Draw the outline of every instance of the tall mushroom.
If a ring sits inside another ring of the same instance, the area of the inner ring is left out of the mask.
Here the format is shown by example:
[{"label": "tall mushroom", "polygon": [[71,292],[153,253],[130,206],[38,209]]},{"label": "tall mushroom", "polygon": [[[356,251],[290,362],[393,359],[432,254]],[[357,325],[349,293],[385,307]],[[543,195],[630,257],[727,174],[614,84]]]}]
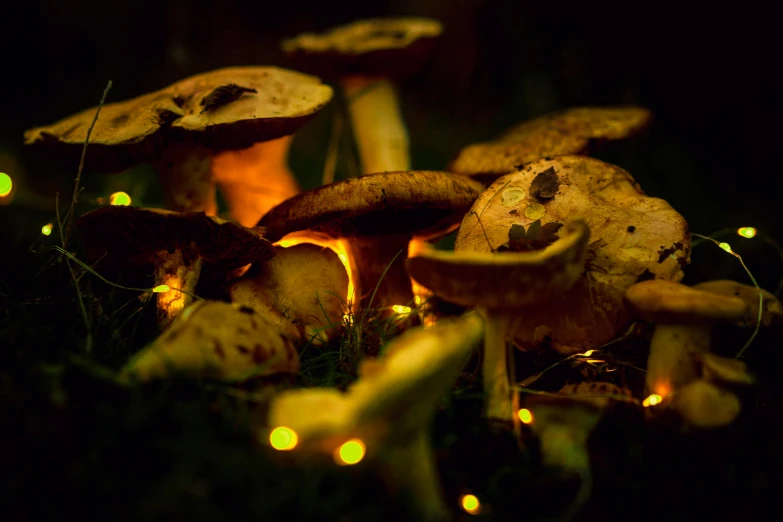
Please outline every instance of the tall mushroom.
[{"label": "tall mushroom", "polygon": [[275,254],[272,244],[262,237],[263,229],[243,227],[237,224],[206,215],[202,212],[180,213],[157,209],[142,209],[133,207],[111,206],[95,210],[81,216],[75,223],[76,229],[83,235],[87,262],[95,263],[98,270],[107,265],[135,268],[153,266],[154,286],[169,290],[157,293],[158,323],[164,328],[175,316],[191,302],[203,263],[216,265],[226,270],[269,259]]},{"label": "tall mushroom", "polygon": [[539,159],[564,155],[585,154],[605,141],[625,139],[636,134],[649,124],[651,117],[649,110],[638,107],[578,107],[555,112],[514,126],[492,141],[468,145],[462,149],[446,170],[471,176],[490,183],[498,177],[517,170],[526,164]]},{"label": "tall mushroom", "polygon": [[[85,168],[109,173],[122,171],[140,162],[151,162],[158,173],[168,208],[177,211],[203,211],[210,215],[216,214],[215,183],[210,160],[221,151],[235,151],[292,134],[313,117],[332,98],[332,90],[315,77],[275,67],[235,67],[216,70],[184,79],[165,88],[130,100],[104,105],[90,137],[90,154],[86,157]],[[96,109],[92,108],[48,126],[31,129],[25,133],[25,143],[38,146],[70,164],[77,164]],[[264,179],[263,164],[254,167],[255,154],[246,152],[233,155],[233,166],[241,169],[244,176],[252,176],[256,186]],[[285,179],[289,187],[292,182],[282,166],[276,165],[275,177]],[[233,205],[247,205],[245,199],[232,199]],[[219,165],[230,161],[224,158]]]},{"label": "tall mushroom", "polygon": [[543,227],[577,217],[585,220],[590,228],[591,236],[584,273],[568,292],[515,318],[511,325],[516,345],[527,349],[548,345],[563,354],[571,354],[598,347],[613,339],[628,327],[630,318],[623,302],[624,291],[636,281],[655,278],[679,281],[684,276],[682,268],[690,259],[690,237],[685,219],[664,200],[646,196],[629,173],[618,167],[585,156],[562,156],[533,162],[521,170],[498,179],[478,198],[460,227],[455,246],[456,252],[493,252],[508,242],[510,229],[515,226],[527,228],[539,219]]},{"label": "tall mushroom", "polygon": [[411,277],[439,296],[462,306],[478,308],[485,318],[486,328],[482,368],[486,399],[485,416],[494,421],[513,425],[518,429],[514,408],[517,396],[510,385],[509,362],[514,360],[507,343],[509,324],[517,314],[524,315],[569,290],[582,274],[589,233],[586,223],[572,220],[560,229],[558,239],[541,250],[526,252],[504,252],[496,254],[474,252],[424,251],[406,262]]},{"label": "tall mushroom", "polygon": [[292,233],[309,230],[315,233],[324,233],[336,240],[344,238],[349,244],[351,262],[359,273],[355,283],[357,295],[364,299],[364,306],[368,305],[371,294],[375,292],[374,305],[385,302],[386,306],[408,304],[412,299],[411,284],[403,263],[407,255],[408,245],[413,237],[424,238],[443,235],[455,229],[464,214],[483,189],[481,184],[466,177],[431,171],[377,173],[341,181],[307,191],[285,201],[268,212],[258,223],[266,229],[266,237],[273,243]]},{"label": "tall mushroom", "polygon": [[338,78],[346,99],[355,138],[359,151],[363,174],[390,171],[403,171],[411,169],[408,142],[408,135],[393,80],[416,72],[426,61],[436,39],[443,31],[441,23],[433,19],[408,17],[359,20],[347,25],[336,27],[322,34],[306,33],[282,42],[282,49],[294,62],[297,68],[327,77]]}]

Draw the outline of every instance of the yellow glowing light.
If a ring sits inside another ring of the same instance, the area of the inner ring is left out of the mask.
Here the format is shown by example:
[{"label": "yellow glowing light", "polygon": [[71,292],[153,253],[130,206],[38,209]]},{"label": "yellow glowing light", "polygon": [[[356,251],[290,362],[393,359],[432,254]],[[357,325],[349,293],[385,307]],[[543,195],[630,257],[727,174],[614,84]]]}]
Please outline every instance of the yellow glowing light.
[{"label": "yellow glowing light", "polygon": [[294,449],[298,442],[298,437],[295,431],[289,428],[280,426],[276,428],[270,433],[269,440],[272,447],[277,450],[282,451],[288,451]]},{"label": "yellow glowing light", "polygon": [[641,404],[645,407],[653,406],[658,404],[661,403],[662,399],[661,395],[655,394],[651,394],[650,396],[645,399]]},{"label": "yellow glowing light", "polygon": [[52,233],[53,228],[53,224],[52,223],[48,223],[42,227],[41,232],[43,235],[48,236]]},{"label": "yellow glowing light", "polygon": [[336,461],[340,464],[351,465],[356,464],[364,458],[365,452],[365,445],[361,439],[351,439],[343,444],[336,450],[335,455]]},{"label": "yellow glowing light", "polygon": [[581,354],[581,356],[586,357],[590,357],[594,352],[594,350],[589,350]]},{"label": "yellow glowing light", "polygon": [[7,173],[0,172],[0,197],[4,197],[10,194],[13,188],[13,182],[11,177]]},{"label": "yellow glowing light", "polygon": [[720,243],[719,244],[720,248],[728,252],[732,252],[732,250],[729,244],[724,242]]},{"label": "yellow glowing light", "polygon": [[460,503],[462,507],[467,513],[472,514],[477,514],[480,510],[480,503],[478,499],[475,495],[469,494],[461,496]]},{"label": "yellow glowing light", "polygon": [[737,230],[737,234],[745,238],[752,238],[757,234],[757,230],[753,227],[742,227]]},{"label": "yellow glowing light", "polygon": [[114,192],[110,197],[109,201],[110,205],[119,206],[127,206],[131,204],[131,197],[127,193],[123,192]]},{"label": "yellow glowing light", "polygon": [[171,290],[169,286],[164,284],[154,287],[152,291],[155,293],[165,293],[170,291]]},{"label": "yellow glowing light", "polygon": [[419,295],[415,295],[414,298],[414,303],[418,306],[420,306],[422,302],[422,297]]},{"label": "yellow glowing light", "polygon": [[397,313],[398,314],[407,314],[411,313],[412,309],[410,307],[403,305],[393,305],[392,307],[393,311]]},{"label": "yellow glowing light", "polygon": [[533,416],[531,411],[525,408],[518,410],[518,416],[521,422],[525,424],[531,424],[533,421]]}]

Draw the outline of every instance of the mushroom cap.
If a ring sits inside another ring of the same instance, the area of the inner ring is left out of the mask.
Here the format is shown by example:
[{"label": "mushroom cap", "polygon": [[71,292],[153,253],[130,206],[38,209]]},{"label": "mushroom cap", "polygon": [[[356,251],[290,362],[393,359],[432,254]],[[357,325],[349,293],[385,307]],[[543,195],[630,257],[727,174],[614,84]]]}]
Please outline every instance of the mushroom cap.
[{"label": "mushroom cap", "polygon": [[198,378],[209,378],[227,381],[241,381],[252,377],[284,373],[296,373],[299,369],[299,357],[292,343],[261,315],[251,308],[217,301],[198,301],[179,314],[161,336],[133,357],[120,373],[122,378],[145,381],[179,373]]},{"label": "mushroom cap", "polygon": [[724,357],[707,352],[695,354],[695,357],[701,365],[703,379],[708,382],[723,387],[735,385],[742,385],[746,386],[754,384],[755,380],[749,371],[745,362],[737,359]]},{"label": "mushroom cap", "polygon": [[744,318],[749,309],[748,304],[740,298],[712,293],[668,280],[647,280],[635,284],[626,289],[625,302],[631,312],[638,318],[655,323],[668,324],[721,321],[735,321]]},{"label": "mushroom cap", "polygon": [[[696,289],[725,296],[734,296],[745,301],[748,306],[747,312],[743,318],[738,319],[738,324],[750,327],[755,327],[758,319],[759,305],[759,290],[752,286],[729,280],[716,280],[704,282],[694,285]],[[762,296],[761,325],[767,327],[783,327],[783,306],[776,296],[766,290],[761,289]]]},{"label": "mushroom cap", "polygon": [[533,221],[541,219],[542,224],[561,223],[573,218],[584,219],[589,226],[591,235],[583,277],[579,278],[571,289],[561,296],[519,315],[512,327],[515,332],[515,341],[526,348],[532,348],[546,341],[555,349],[563,353],[574,353],[605,344],[627,328],[630,319],[623,303],[625,290],[640,279],[650,278],[679,280],[683,277],[682,266],[690,260],[690,237],[685,219],[664,200],[646,196],[629,173],[618,167],[585,156],[563,156],[539,160],[526,166],[521,170],[498,179],[479,197],[463,220],[455,244],[455,251],[491,252],[509,240],[512,225],[530,226]]},{"label": "mushroom cap", "polygon": [[276,256],[265,263],[256,265],[242,277],[232,282],[229,289],[232,301],[258,309],[272,309],[276,317],[288,324],[292,323],[303,331],[305,338],[319,344],[328,340],[340,331],[349,282],[348,275],[338,256],[329,249],[310,244],[301,244],[286,248],[275,246]]},{"label": "mushroom cap", "polygon": [[[90,154],[86,155],[85,168],[109,173],[123,170],[143,161],[155,160],[169,141],[191,141],[214,151],[246,149],[255,143],[292,134],[313,117],[332,97],[332,89],[316,77],[276,67],[232,67],[195,75],[157,91],[128,100],[104,105],[90,136]],[[77,164],[88,132],[97,108],[90,108],[53,124],[28,130],[24,137],[26,144],[41,146],[64,162]],[[234,99],[230,96],[221,97],[227,102],[205,111],[205,99],[217,89],[231,84],[256,91],[242,93]]]},{"label": "mushroom cap", "polygon": [[463,148],[449,167],[448,171],[474,176],[499,176],[516,170],[523,165],[539,159],[563,155],[588,153],[591,147],[602,141],[617,140],[627,138],[636,134],[649,124],[652,116],[647,109],[636,107],[578,107],[555,112],[511,127],[499,137],[489,142],[474,144]]},{"label": "mushroom cap", "polygon": [[296,68],[331,78],[349,75],[374,76],[405,76],[418,72],[429,56],[436,40],[443,31],[442,23],[434,19],[417,17],[379,18],[361,20],[333,28],[321,34],[305,33],[282,42],[281,49],[296,64]]},{"label": "mushroom cap", "polygon": [[483,189],[483,185],[467,177],[434,171],[410,171],[377,173],[339,181],[303,192],[279,204],[261,218],[258,225],[266,227],[266,237],[275,242],[290,233],[310,229],[315,229],[337,237],[409,233],[414,236],[427,236],[445,233],[454,229],[464,214]]},{"label": "mushroom cap", "polygon": [[274,256],[274,246],[262,237],[263,229],[258,227],[250,228],[199,212],[180,213],[161,209],[146,209],[122,206],[107,206],[84,214],[74,224],[84,239],[86,257],[91,262],[106,258],[106,263],[133,266],[150,264],[158,252],[179,249],[191,255],[203,258],[207,263],[229,269],[255,262],[262,262]]},{"label": "mushroom cap", "polygon": [[469,307],[481,307],[493,310],[516,310],[531,306],[566,292],[582,274],[589,235],[589,228],[584,221],[570,221],[559,232],[561,238],[544,249],[530,252],[505,252],[494,254],[486,252],[464,251],[456,252],[428,249],[406,260],[407,271],[414,280],[442,298],[459,305]]},{"label": "mushroom cap", "polygon": [[694,427],[707,429],[725,426],[731,424],[738,416],[741,410],[741,403],[736,395],[704,380],[695,380],[679,389],[673,397],[672,406],[684,420]]}]

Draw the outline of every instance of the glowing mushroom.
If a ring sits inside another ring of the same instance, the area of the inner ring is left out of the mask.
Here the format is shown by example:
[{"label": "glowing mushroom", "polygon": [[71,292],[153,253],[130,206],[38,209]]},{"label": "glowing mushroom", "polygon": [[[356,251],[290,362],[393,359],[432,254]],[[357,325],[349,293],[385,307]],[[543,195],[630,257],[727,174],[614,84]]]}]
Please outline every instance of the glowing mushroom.
[{"label": "glowing mushroom", "polygon": [[357,297],[365,298],[363,306],[369,305],[369,296],[375,291],[373,307],[409,304],[413,298],[410,279],[403,267],[411,238],[439,237],[455,229],[467,210],[484,188],[481,184],[466,177],[431,171],[411,171],[373,174],[341,181],[304,192],[276,206],[259,221],[259,225],[266,227],[266,237],[274,242],[292,233],[309,230],[315,233],[325,234],[336,240],[345,240],[349,245],[349,260],[358,273],[355,281]]},{"label": "glowing mushroom", "polygon": [[582,274],[589,233],[587,225],[581,221],[571,221],[559,230],[554,242],[542,249],[526,252],[504,252],[495,254],[480,252],[456,252],[431,250],[422,252],[406,261],[410,276],[439,296],[459,305],[478,308],[485,317],[486,329],[482,367],[486,399],[485,416],[502,424],[513,424],[518,429],[515,404],[517,397],[510,384],[509,361],[513,361],[507,342],[509,324],[517,314],[525,315],[569,290]]},{"label": "glowing mushroom", "polygon": [[154,287],[165,291],[157,291],[158,323],[163,328],[192,301],[193,293],[204,263],[215,265],[226,270],[269,259],[275,254],[272,244],[262,237],[263,229],[243,227],[235,223],[208,216],[203,213],[179,213],[171,211],[120,206],[108,206],[87,213],[76,220],[76,228],[83,235],[87,261],[94,264],[99,271],[106,266],[122,266],[133,269],[148,266],[153,267]]},{"label": "glowing mushroom", "polygon": [[[215,184],[211,159],[221,151],[236,151],[292,134],[313,117],[332,98],[332,90],[315,77],[274,67],[236,67],[207,72],[180,81],[160,90],[126,101],[104,105],[90,137],[90,153],[86,157],[85,168],[109,173],[122,171],[142,161],[151,162],[158,173],[168,208],[177,211],[203,211],[210,215],[216,214]],[[92,108],[48,126],[31,129],[25,133],[25,142],[41,147],[69,164],[77,164],[96,109]],[[271,180],[281,180],[288,187],[274,197],[283,198],[292,192],[290,174],[279,161],[257,162],[255,150],[251,149],[217,161],[222,167],[230,162],[256,188],[266,166],[275,165]],[[230,191],[229,202],[244,221],[247,198]]]},{"label": "glowing mushroom", "polygon": [[135,355],[121,371],[120,378],[126,381],[148,381],[178,374],[196,378],[206,378],[230,382],[246,380],[250,378],[278,374],[293,374],[299,371],[299,357],[291,341],[261,314],[248,307],[215,301],[198,301],[187,308],[176,318],[162,335]]},{"label": "glowing mushroom", "polygon": [[319,34],[306,33],[283,42],[282,49],[293,61],[297,69],[309,71],[324,77],[338,78],[345,95],[362,166],[363,173],[407,170],[411,169],[407,132],[395,87],[392,80],[416,72],[426,61],[436,39],[443,32],[442,24],[434,19],[408,17],[360,20]]},{"label": "glowing mushroom", "polygon": [[297,342],[304,339],[320,345],[340,331],[338,326],[342,324],[346,306],[345,300],[348,290],[348,275],[338,256],[329,249],[310,244],[300,244],[286,248],[275,246],[276,256],[267,262],[254,265],[244,276],[231,282],[229,289],[232,301],[257,309],[267,317],[272,318]]},{"label": "glowing mushroom", "polygon": [[645,195],[628,172],[618,167],[585,156],[563,156],[540,160],[495,181],[476,201],[460,227],[455,246],[456,252],[494,252],[509,242],[509,235],[514,227],[527,229],[538,219],[544,227],[578,217],[589,224],[591,236],[584,273],[569,291],[516,317],[511,327],[516,345],[526,350],[548,346],[564,354],[571,354],[602,346],[627,329],[631,320],[623,302],[624,290],[638,281],[652,278],[679,281],[683,276],[682,268],[690,259],[690,237],[685,219],[664,200]]},{"label": "glowing mushroom", "polygon": [[285,391],[274,398],[269,409],[267,424],[272,427],[285,426],[297,435],[298,450],[311,453],[336,454],[339,463],[349,464],[340,450],[349,442],[362,454],[353,455],[352,462],[360,455],[375,464],[393,492],[406,492],[413,500],[415,509],[423,520],[448,519],[449,510],[444,503],[429,441],[428,431],[431,419],[444,392],[452,387],[483,333],[483,322],[477,314],[469,313],[459,318],[444,320],[429,328],[411,328],[387,345],[382,356],[374,360],[367,360],[360,370],[360,378],[344,393],[331,389],[308,389]]},{"label": "glowing mushroom", "polygon": [[625,139],[638,133],[649,123],[651,116],[647,109],[636,107],[579,107],[556,112],[514,126],[493,141],[469,145],[462,149],[449,166],[449,171],[477,177],[486,182],[491,182],[498,177],[517,170],[526,164],[539,159],[564,155],[585,154],[604,141]]}]

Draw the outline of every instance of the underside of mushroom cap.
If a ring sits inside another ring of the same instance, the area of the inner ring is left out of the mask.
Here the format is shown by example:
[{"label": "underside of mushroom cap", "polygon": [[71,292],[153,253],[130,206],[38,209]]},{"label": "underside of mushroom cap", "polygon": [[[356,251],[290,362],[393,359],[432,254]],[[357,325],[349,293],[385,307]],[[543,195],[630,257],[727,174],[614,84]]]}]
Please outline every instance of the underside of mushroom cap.
[{"label": "underside of mushroom cap", "polygon": [[651,280],[637,283],[628,288],[625,294],[625,301],[629,309],[637,318],[660,324],[679,324],[696,322],[735,321],[743,318],[749,309],[748,304],[740,298],[712,293],[668,280]]},{"label": "underside of mushroom cap", "polygon": [[428,58],[436,40],[443,31],[442,23],[434,19],[414,17],[367,19],[336,27],[320,34],[306,33],[284,41],[281,45],[282,50],[293,62],[295,68],[330,78],[348,75],[377,76],[407,76],[418,71]]},{"label": "underside of mushroom cap", "polygon": [[[129,100],[103,105],[90,137],[90,152],[84,160],[87,171],[118,172],[141,162],[155,160],[170,141],[187,141],[215,151],[244,149],[257,142],[269,140],[294,133],[320,110],[332,98],[332,89],[316,77],[275,67],[232,67],[200,74],[180,81],[160,90]],[[78,164],[86,136],[97,109],[91,108],[53,124],[28,130],[25,134],[25,144],[41,146],[64,162]],[[247,91],[232,90],[231,85],[241,87]]]},{"label": "underside of mushroom cap", "polygon": [[156,252],[179,249],[191,256],[201,257],[208,263],[229,269],[255,262],[262,262],[274,256],[274,246],[263,235],[263,228],[248,228],[219,218],[207,216],[202,212],[181,213],[158,209],[147,209],[119,206],[108,206],[84,214],[74,224],[83,237],[88,262],[94,262],[106,258],[102,263],[117,265],[148,265]]},{"label": "underside of mushroom cap", "polygon": [[310,229],[325,232],[335,237],[342,237],[409,233],[413,236],[424,237],[453,230],[484,188],[480,183],[463,176],[434,171],[410,171],[377,173],[340,181],[303,192],[274,207],[259,221],[259,225],[266,228],[266,237],[275,242],[290,233]]},{"label": "underside of mushroom cap", "polygon": [[426,250],[406,261],[407,270],[413,279],[437,295],[453,303],[468,307],[480,307],[492,310],[516,310],[540,303],[566,292],[582,274],[589,236],[589,229],[583,221],[570,221],[558,232],[561,238],[542,250],[529,252],[505,252],[494,254],[482,252]]},{"label": "underside of mushroom cap", "polygon": [[585,156],[563,156],[539,160],[526,166],[521,170],[498,179],[478,198],[464,219],[456,240],[455,251],[493,252],[508,242],[512,226],[528,228],[537,219],[543,224],[562,223],[571,218],[582,218],[588,223],[591,233],[584,276],[565,294],[518,317],[514,325],[516,342],[528,349],[546,343],[562,353],[572,353],[599,346],[609,341],[626,328],[630,319],[623,303],[624,290],[639,280],[654,279],[680,280],[690,255],[690,237],[685,219],[664,200],[646,196],[628,172],[618,167]]}]

